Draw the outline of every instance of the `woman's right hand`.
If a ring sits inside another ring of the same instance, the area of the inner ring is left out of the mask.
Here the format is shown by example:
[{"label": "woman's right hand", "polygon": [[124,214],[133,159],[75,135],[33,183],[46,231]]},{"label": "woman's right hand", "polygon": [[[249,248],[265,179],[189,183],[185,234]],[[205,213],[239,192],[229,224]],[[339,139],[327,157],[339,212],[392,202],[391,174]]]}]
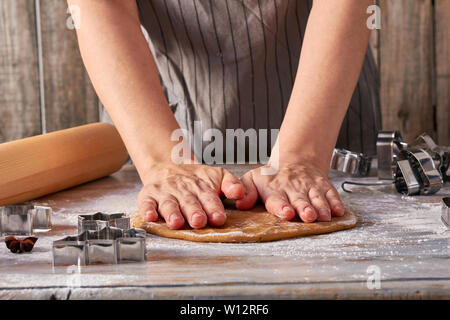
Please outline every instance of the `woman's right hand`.
[{"label": "woman's right hand", "polygon": [[226,220],[226,213],[220,197],[223,193],[228,199],[239,200],[246,197],[246,201],[254,201],[253,197],[257,198],[257,194],[246,196],[246,190],[242,182],[226,169],[199,164],[160,164],[152,166],[146,175],[142,177],[144,185],[138,196],[138,206],[140,214],[145,221],[156,221],[160,215],[166,222],[168,227],[172,229],[179,229],[183,227],[186,221],[193,228],[203,228],[208,223],[212,226],[222,226]]}]

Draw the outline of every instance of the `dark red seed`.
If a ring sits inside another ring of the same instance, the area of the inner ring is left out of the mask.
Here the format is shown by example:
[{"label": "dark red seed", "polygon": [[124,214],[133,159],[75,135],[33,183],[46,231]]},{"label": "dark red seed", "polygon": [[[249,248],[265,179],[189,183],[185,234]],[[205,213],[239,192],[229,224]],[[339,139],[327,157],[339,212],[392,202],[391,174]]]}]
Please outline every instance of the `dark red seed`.
[{"label": "dark red seed", "polygon": [[11,252],[16,253],[21,252],[21,246],[20,241],[12,241],[9,248]]},{"label": "dark red seed", "polygon": [[9,250],[10,245],[12,241],[17,241],[16,237],[12,236],[9,236],[4,239],[6,240],[4,240],[7,247]]}]

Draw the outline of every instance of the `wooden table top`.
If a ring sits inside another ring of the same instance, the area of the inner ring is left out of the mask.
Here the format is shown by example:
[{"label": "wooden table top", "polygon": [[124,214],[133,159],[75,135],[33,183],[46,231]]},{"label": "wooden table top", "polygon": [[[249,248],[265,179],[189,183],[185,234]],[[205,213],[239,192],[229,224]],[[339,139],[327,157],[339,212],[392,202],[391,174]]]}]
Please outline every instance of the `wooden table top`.
[{"label": "wooden table top", "polygon": [[[108,177],[39,199],[31,203],[51,206],[54,210],[52,231],[41,234],[32,254],[11,254],[4,244],[0,245],[0,298],[67,299],[106,299],[225,298],[324,298],[329,299],[354,298],[450,298],[450,233],[441,221],[441,197],[450,194],[449,184],[434,196],[405,197],[397,193],[393,187],[357,187],[352,194],[343,192],[339,185],[345,178],[334,174],[331,178],[338,189],[346,206],[358,215],[359,221],[356,228],[335,233],[266,243],[240,244],[196,243],[147,235],[147,261],[143,263],[78,267],[52,267],[51,242],[76,233],[77,214],[98,212],[132,212],[136,210],[136,197],[142,185],[133,166],[125,166],[122,170]],[[227,167],[239,175],[249,169],[247,165]],[[376,178],[364,178],[359,181],[376,181]]]}]

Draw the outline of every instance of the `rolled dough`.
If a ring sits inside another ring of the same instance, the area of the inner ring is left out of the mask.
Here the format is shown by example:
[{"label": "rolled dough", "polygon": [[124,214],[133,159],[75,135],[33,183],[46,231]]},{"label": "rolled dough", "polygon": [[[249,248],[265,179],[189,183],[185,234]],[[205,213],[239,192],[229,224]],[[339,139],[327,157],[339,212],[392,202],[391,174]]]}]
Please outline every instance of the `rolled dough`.
[{"label": "rolled dough", "polygon": [[299,220],[285,221],[267,212],[263,206],[259,205],[249,211],[227,210],[227,220],[224,226],[220,227],[206,227],[202,229],[193,229],[187,226],[183,229],[179,230],[172,230],[167,227],[164,221],[150,222],[144,222],[138,213],[131,214],[131,223],[133,227],[144,229],[149,233],[165,237],[200,242],[223,242],[227,243],[240,242],[264,242],[310,235],[314,235],[333,232],[351,228],[355,226],[357,222],[357,217],[351,212],[346,210],[344,216],[340,217],[333,217],[331,222],[304,223]]}]

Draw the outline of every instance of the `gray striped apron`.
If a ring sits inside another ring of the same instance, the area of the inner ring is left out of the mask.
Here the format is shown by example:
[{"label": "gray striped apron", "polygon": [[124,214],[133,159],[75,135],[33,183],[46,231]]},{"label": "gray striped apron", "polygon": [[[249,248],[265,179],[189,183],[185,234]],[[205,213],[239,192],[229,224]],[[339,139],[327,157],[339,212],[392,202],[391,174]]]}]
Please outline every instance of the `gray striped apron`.
[{"label": "gray striped apron", "polygon": [[[223,132],[227,129],[276,129],[280,127],[289,100],[297,69],[305,29],[313,0],[137,0],[141,23],[147,32],[150,48],[155,58],[164,92],[180,126],[192,133],[194,129],[194,121],[202,121],[202,129],[217,128]],[[377,83],[377,71],[371,53],[368,49],[362,71],[339,135],[337,147],[375,155],[376,135],[381,126],[381,119]]]}]

